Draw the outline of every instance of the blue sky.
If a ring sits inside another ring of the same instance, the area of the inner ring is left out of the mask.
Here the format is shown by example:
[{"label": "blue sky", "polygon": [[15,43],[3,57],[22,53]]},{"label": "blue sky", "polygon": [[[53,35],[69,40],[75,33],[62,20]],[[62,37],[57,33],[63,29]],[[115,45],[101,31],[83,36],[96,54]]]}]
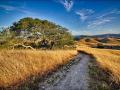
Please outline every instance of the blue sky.
[{"label": "blue sky", "polygon": [[22,18],[27,17],[31,17],[35,18],[46,19],[55,23],[63,26],[69,29],[72,34],[77,35],[85,34],[92,35],[97,34],[116,33],[120,33],[120,0],[0,0],[0,28],[2,27],[6,27],[12,25],[13,22],[17,21]]}]

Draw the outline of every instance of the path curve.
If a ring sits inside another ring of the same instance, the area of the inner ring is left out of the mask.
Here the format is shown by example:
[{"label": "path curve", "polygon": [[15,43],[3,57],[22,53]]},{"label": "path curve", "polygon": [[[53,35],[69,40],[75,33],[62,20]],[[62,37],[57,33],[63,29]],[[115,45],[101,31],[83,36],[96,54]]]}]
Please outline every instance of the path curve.
[{"label": "path curve", "polygon": [[[66,73],[63,71],[61,71],[57,72],[57,73],[60,78],[61,79],[56,79],[56,81],[54,83],[50,84],[49,84],[45,82],[43,85],[43,83],[41,84],[40,82],[39,86],[40,86],[39,90],[88,90],[88,83],[89,79],[88,68],[88,63],[90,59],[91,58],[87,55],[83,54],[80,54],[75,57],[75,61],[79,61],[78,63],[73,65],[70,67],[68,72]],[[62,74],[61,76],[61,72],[63,73],[64,72],[63,76]]]}]

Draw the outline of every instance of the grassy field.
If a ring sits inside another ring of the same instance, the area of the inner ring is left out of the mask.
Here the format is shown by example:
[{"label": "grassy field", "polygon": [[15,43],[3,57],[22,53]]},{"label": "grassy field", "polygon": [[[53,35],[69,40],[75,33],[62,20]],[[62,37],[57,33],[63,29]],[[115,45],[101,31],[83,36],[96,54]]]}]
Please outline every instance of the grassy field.
[{"label": "grassy field", "polygon": [[[13,85],[15,85],[22,81],[23,83],[28,77],[32,76],[36,76],[39,74],[40,76],[45,75],[53,70],[57,69],[57,67],[66,63],[74,56],[77,54],[77,51],[73,50],[55,50],[51,51],[47,50],[48,51],[36,50],[0,50],[0,87],[7,87]],[[91,48],[87,46],[83,45],[85,46],[80,46],[76,49],[82,51],[83,51],[87,53],[92,54],[96,59],[96,60],[100,67],[106,71],[109,71],[111,76],[110,76],[113,81],[117,83],[120,83],[120,50],[103,49]]]},{"label": "grassy field", "polygon": [[114,82],[119,83],[120,83],[120,50],[116,50],[104,49],[91,48],[86,46],[81,46],[77,48],[79,49],[77,50],[83,51],[87,53],[92,54],[96,59],[96,60],[100,67],[106,71],[109,71],[111,75],[111,78]]},{"label": "grassy field", "polygon": [[64,50],[46,51],[30,50],[1,50],[0,53],[0,87],[5,87],[19,83],[20,81],[24,81],[27,78],[31,76],[36,76],[37,74],[42,75],[44,75],[49,72],[56,69],[60,65],[62,65],[69,61],[73,56],[77,54],[77,51],[73,50]]}]

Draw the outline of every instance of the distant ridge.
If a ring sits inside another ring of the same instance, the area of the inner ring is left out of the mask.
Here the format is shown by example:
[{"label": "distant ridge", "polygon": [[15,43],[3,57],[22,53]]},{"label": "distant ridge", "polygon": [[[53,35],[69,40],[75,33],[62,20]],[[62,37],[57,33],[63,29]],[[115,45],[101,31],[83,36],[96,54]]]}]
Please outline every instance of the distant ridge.
[{"label": "distant ridge", "polygon": [[74,35],[74,39],[76,40],[80,40],[78,39],[88,37],[90,38],[91,37],[104,38],[114,37],[115,38],[120,38],[120,33],[118,34],[106,34],[94,35]]}]

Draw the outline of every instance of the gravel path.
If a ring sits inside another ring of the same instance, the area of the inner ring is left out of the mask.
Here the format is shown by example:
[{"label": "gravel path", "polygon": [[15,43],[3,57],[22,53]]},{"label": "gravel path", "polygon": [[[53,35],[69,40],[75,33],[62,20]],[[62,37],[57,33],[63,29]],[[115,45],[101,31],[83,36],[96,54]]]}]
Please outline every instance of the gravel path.
[{"label": "gravel path", "polygon": [[74,62],[72,62],[67,65],[67,70],[66,67],[63,67],[62,69],[57,72],[52,76],[44,82],[39,84],[39,88],[40,86],[39,90],[88,90],[88,82],[89,78],[88,71],[88,63],[90,59],[91,58],[87,55],[83,54],[81,54],[77,55],[74,59],[75,59]]}]

